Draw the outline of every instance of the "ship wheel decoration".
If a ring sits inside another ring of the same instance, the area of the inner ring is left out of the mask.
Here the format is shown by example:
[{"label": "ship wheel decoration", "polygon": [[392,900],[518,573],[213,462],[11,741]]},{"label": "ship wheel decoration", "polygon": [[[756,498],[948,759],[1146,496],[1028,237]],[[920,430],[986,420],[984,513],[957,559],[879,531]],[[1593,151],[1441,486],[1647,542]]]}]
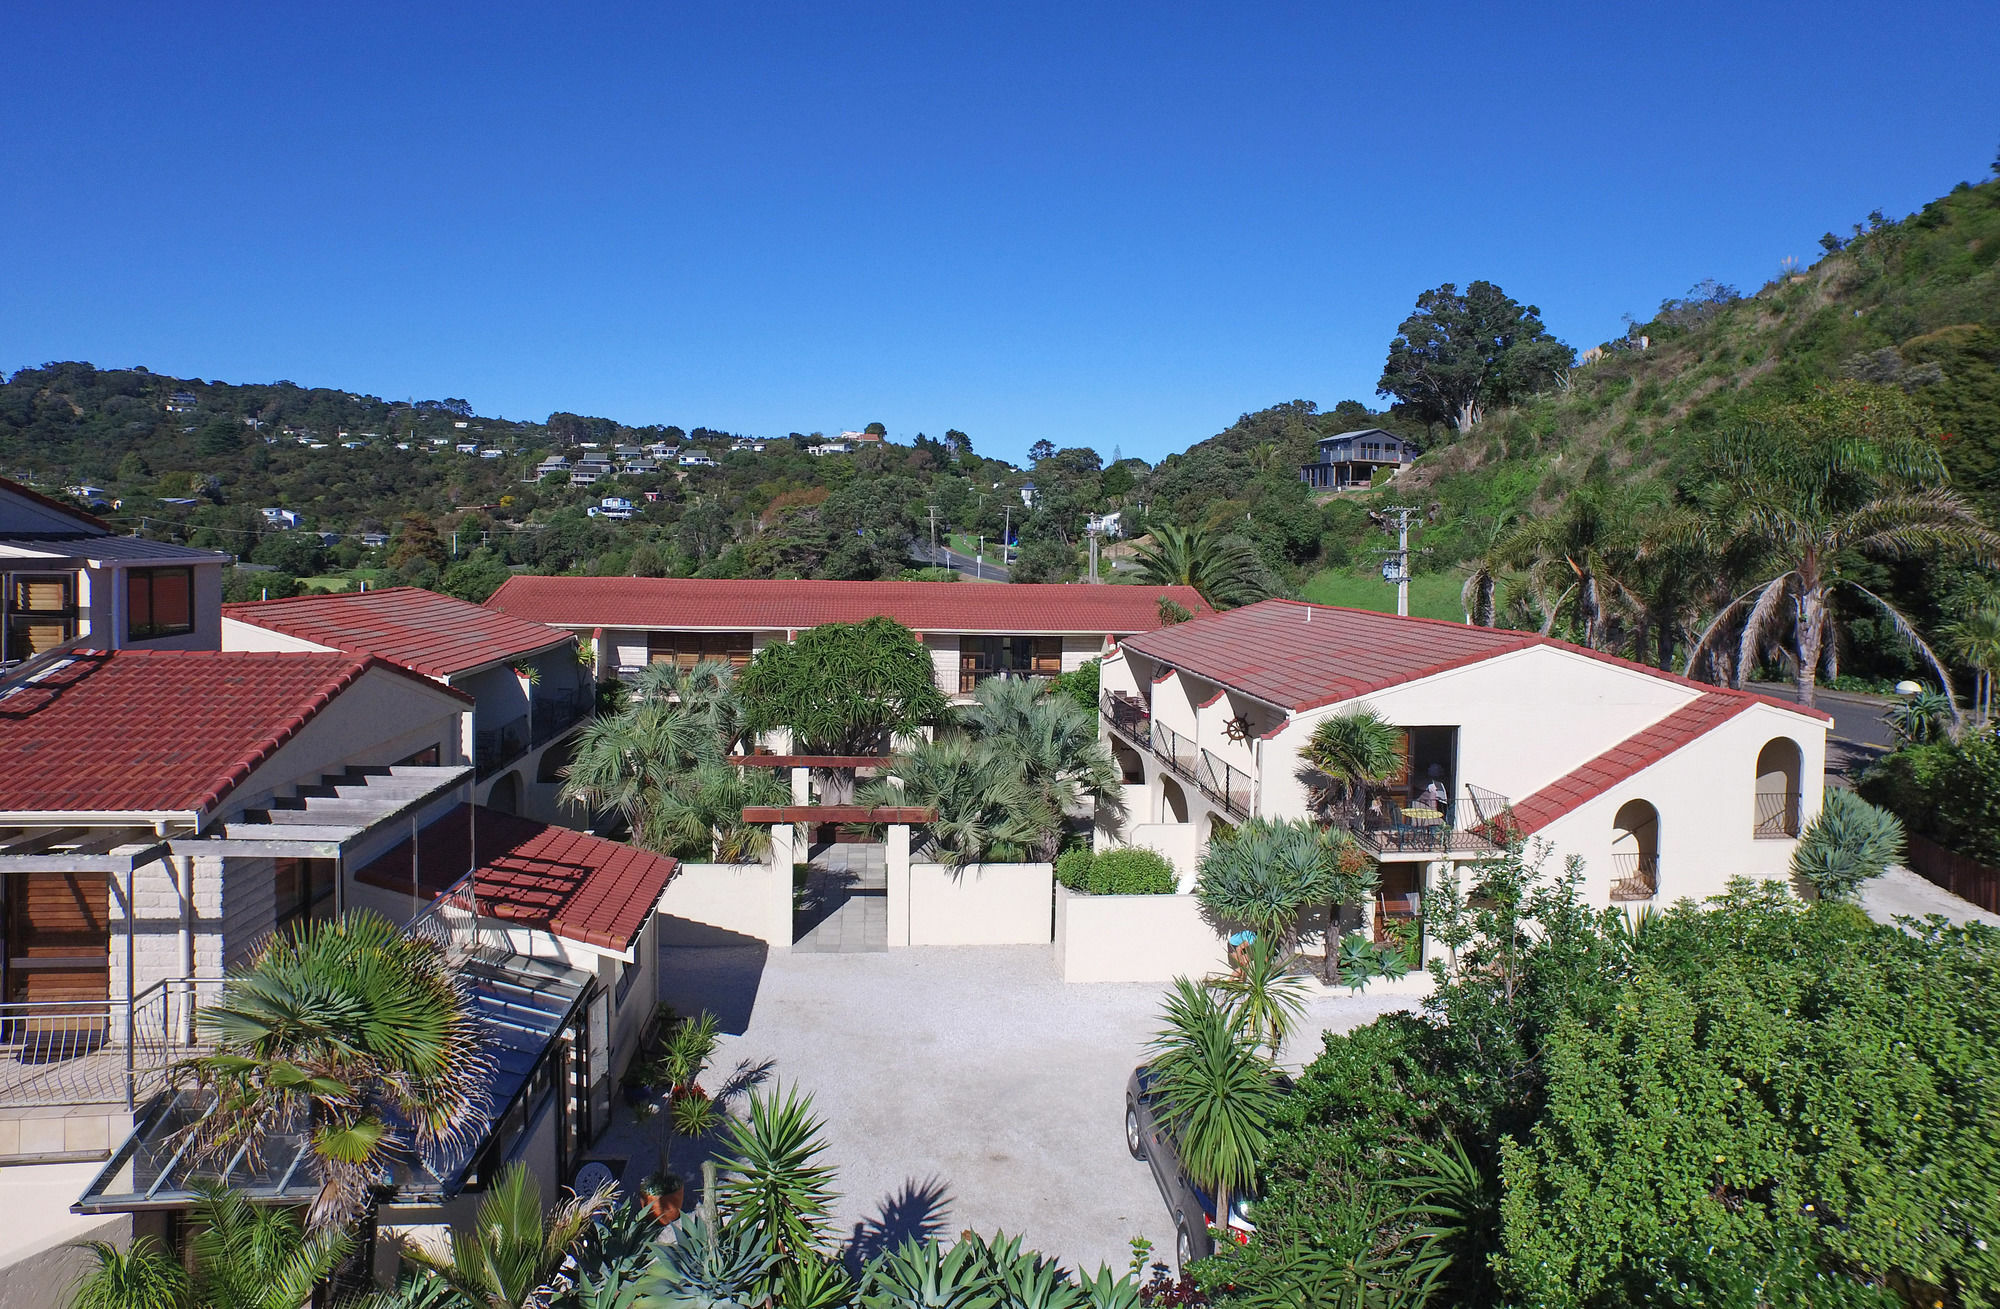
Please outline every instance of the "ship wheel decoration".
[{"label": "ship wheel decoration", "polygon": [[1231,741],[1241,742],[1246,740],[1251,729],[1246,718],[1240,716],[1231,718],[1224,723],[1224,733]]}]

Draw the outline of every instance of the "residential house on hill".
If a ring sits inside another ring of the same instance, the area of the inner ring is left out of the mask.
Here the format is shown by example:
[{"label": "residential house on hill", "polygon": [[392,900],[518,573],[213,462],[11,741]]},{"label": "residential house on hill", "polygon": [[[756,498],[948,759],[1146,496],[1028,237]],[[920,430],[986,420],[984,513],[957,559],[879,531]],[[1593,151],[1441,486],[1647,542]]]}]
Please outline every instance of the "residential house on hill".
[{"label": "residential house on hill", "polygon": [[1160,605],[1164,598],[1198,614],[1210,611],[1193,588],[1067,584],[983,585],[947,582],[541,577],[511,576],[487,602],[487,607],[511,616],[557,627],[594,639],[599,677],[632,677],[648,663],[672,660],[686,667],[703,658],[725,659],[740,666],[766,645],[826,622],[860,622],[880,614],[917,632],[932,655],[940,688],[950,695],[969,696],[978,681],[990,676],[1054,676],[1103,655],[1121,638],[1161,626]]},{"label": "residential house on hill", "polygon": [[572,738],[593,711],[594,692],[589,671],[579,663],[576,636],[420,588],[398,587],[356,592],[320,594],[223,606],[222,645],[229,650],[339,651],[376,656],[471,696],[475,704],[460,751],[473,763],[477,778],[472,794],[479,804],[552,822],[581,820],[582,814],[564,814],[557,797]]},{"label": "residential house on hill", "polygon": [[[1820,809],[1827,718],[1793,704],[1699,683],[1535,634],[1274,600],[1129,637],[1101,668],[1102,729],[1127,777],[1129,823],[1122,840],[1168,853],[1189,883],[1202,847],[1246,818],[1313,818],[1346,826],[1383,867],[1374,930],[1393,918],[1414,921],[1424,895],[1449,865],[1491,857],[1510,833],[1549,843],[1554,867],[1571,854],[1585,862],[1584,898],[1595,905],[1665,903],[1720,894],[1735,877],[1785,878],[1800,827]],[[1365,706],[1404,731],[1405,766],[1359,799],[1341,797],[1305,763],[1304,751],[1318,723]]]},{"label": "residential house on hill", "polygon": [[1344,489],[1369,486],[1377,470],[1386,468],[1396,472],[1416,459],[1419,450],[1411,443],[1380,428],[1354,430],[1320,438],[1316,460],[1301,467],[1299,479],[1315,489]]},{"label": "residential house on hill", "polygon": [[0,479],[0,669],[75,641],[101,649],[212,649],[218,644],[222,568],[228,557],[214,552],[122,535],[100,519],[6,479]]}]

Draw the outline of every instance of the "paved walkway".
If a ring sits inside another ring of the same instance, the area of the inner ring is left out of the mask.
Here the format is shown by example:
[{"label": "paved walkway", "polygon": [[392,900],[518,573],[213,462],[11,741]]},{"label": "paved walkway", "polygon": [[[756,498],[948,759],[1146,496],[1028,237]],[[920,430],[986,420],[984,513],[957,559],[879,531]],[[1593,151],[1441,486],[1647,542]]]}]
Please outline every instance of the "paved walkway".
[{"label": "paved walkway", "polygon": [[1922,918],[1935,914],[1943,916],[1953,923],[1961,925],[1974,922],[2000,928],[2000,915],[1989,912],[1941,888],[1908,869],[1896,866],[1861,886],[1858,899],[1865,911],[1878,922],[1889,923],[1899,916]]},{"label": "paved walkway", "polygon": [[[664,949],[661,997],[683,1014],[713,1008],[728,1030],[705,1084],[740,1113],[742,1087],[796,1087],[812,1094],[837,1175],[836,1234],[857,1258],[914,1235],[1003,1230],[1073,1266],[1127,1265],[1131,1237],[1148,1236],[1158,1257],[1171,1258],[1172,1228],[1148,1166],[1128,1157],[1121,1137],[1125,1081],[1155,1028],[1163,986],[1147,984],[1064,985],[1046,947],[920,948],[878,953],[822,954],[723,947]],[[1318,1054],[1321,1028],[1346,1030],[1416,1000],[1351,995],[1345,988],[1315,996],[1308,1033],[1286,1047],[1286,1062],[1295,1066]],[[636,1122],[623,1107],[595,1154],[627,1159],[632,1183],[652,1167],[665,1136],[663,1117]],[[671,1162],[685,1177],[698,1177],[699,1147],[680,1141]]]},{"label": "paved walkway", "polygon": [[886,848],[879,843],[861,844],[835,843],[822,848],[819,854],[811,858],[804,893],[795,914],[795,953],[858,953],[887,951],[887,901]]}]

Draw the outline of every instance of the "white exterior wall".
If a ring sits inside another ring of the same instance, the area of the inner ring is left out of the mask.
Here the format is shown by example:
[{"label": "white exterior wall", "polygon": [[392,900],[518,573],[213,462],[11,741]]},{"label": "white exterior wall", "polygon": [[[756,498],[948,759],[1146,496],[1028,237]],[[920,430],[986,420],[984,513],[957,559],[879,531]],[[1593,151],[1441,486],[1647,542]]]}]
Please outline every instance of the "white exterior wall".
[{"label": "white exterior wall", "polygon": [[921,639],[932,660],[935,681],[941,692],[948,696],[957,696],[960,674],[961,642],[958,634],[925,634]]},{"label": "white exterior wall", "polygon": [[331,652],[333,648],[230,617],[224,617],[221,626],[221,649],[228,651],[269,652]]},{"label": "white exterior wall", "polygon": [[[179,650],[221,650],[222,560],[212,562],[163,560],[153,564],[138,562],[110,567],[87,566],[78,572],[78,633],[93,636],[92,644],[114,649]],[[179,567],[192,567],[193,630],[185,635],[128,642],[124,628],[123,577],[124,568]],[[77,554],[88,555],[87,542],[79,542]],[[13,566],[31,567],[33,561],[25,558]]]},{"label": "white exterior wall", "polygon": [[[111,874],[109,941],[109,996],[137,995],[158,982],[190,976],[181,936],[184,921],[191,923],[194,975],[214,977],[223,971],[225,952],[224,860],[213,857],[169,856],[134,869],[132,890],[135,912],[129,919],[122,907],[126,889],[123,875]],[[180,883],[190,862],[193,898],[191,919],[184,910]],[[131,965],[130,990],[127,975],[128,957]]]},{"label": "white exterior wall", "polygon": [[1053,865],[1045,863],[975,864],[954,868],[935,863],[912,863],[908,872],[909,945],[975,945],[1046,944],[1051,940]]},{"label": "white exterior wall", "polygon": [[1206,919],[1193,895],[1081,895],[1056,886],[1053,953],[1058,973],[1065,982],[1165,982],[1177,976],[1196,978],[1228,971],[1226,938]]},{"label": "white exterior wall", "polygon": [[[224,861],[221,879],[222,927],[222,966],[226,969],[247,963],[264,940],[276,928],[275,860],[267,858],[231,858]],[[198,968],[197,975],[214,975]]]},{"label": "white exterior wall", "polygon": [[761,940],[772,946],[791,947],[793,920],[792,869],[789,864],[755,863],[739,864],[681,863],[661,898],[658,911],[668,919],[660,929],[667,943],[695,943],[713,939],[713,929]]},{"label": "white exterior wall", "polygon": [[1080,668],[1091,659],[1101,658],[1110,638],[1090,635],[1066,634],[1061,637],[1061,671],[1072,672]]}]

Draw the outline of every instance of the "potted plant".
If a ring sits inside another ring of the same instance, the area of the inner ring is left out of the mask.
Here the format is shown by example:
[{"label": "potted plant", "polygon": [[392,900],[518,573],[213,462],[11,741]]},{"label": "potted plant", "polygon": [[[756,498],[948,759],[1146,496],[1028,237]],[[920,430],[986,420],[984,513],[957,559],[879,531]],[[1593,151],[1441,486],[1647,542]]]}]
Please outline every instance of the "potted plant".
[{"label": "potted plant", "polygon": [[662,1226],[672,1224],[681,1216],[684,1187],[679,1177],[662,1169],[654,1172],[643,1181],[640,1187],[643,1205]]}]

